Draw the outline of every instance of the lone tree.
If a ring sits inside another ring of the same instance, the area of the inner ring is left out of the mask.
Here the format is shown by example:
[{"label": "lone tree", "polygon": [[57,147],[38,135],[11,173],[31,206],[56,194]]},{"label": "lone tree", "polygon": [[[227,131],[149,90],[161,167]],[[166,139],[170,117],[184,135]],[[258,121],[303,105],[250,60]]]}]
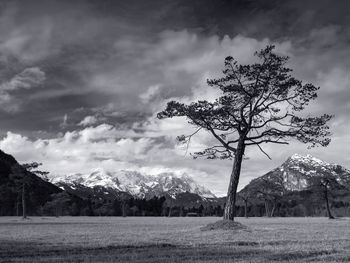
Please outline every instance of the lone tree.
[{"label": "lone tree", "polygon": [[33,162],[31,163],[26,163],[21,165],[19,164],[12,165],[10,177],[12,178],[15,184],[15,190],[19,193],[21,194],[22,214],[23,219],[27,219],[27,211],[26,206],[27,202],[26,197],[27,199],[27,190],[33,183],[33,179],[32,174],[45,177],[47,176],[48,172],[47,172],[36,170],[42,163]]},{"label": "lone tree", "polygon": [[217,140],[217,144],[198,152],[193,153],[194,158],[200,157],[226,159],[234,159],[229,185],[224,215],[224,219],[234,220],[235,212],[236,193],[241,171],[241,167],[246,147],[255,146],[270,158],[261,145],[266,143],[281,144],[288,144],[289,140],[293,138],[303,143],[308,143],[310,148],[318,145],[327,146],[331,140],[327,137],[330,135],[329,128],[326,124],[333,117],[327,114],[317,117],[311,117],[298,114],[313,100],[317,98],[317,92],[318,88],[311,84],[303,84],[291,75],[292,70],[285,65],[289,57],[279,55],[273,52],[275,46],[269,46],[254,54],[260,59],[258,63],[247,65],[240,65],[230,56],[226,58],[223,72],[224,76],[220,78],[207,80],[208,85],[214,88],[220,89],[222,95],[212,102],[201,100],[187,105],[176,101],[170,101],[164,111],[158,113],[157,117],[160,119],[178,117],[186,117],[189,123],[197,128],[195,132],[189,135],[178,136],[179,141],[189,143],[190,139],[200,130],[204,130],[208,132]]},{"label": "lone tree", "polygon": [[315,190],[316,197],[319,201],[319,199],[323,199],[325,203],[328,218],[330,219],[334,219],[334,217],[331,212],[329,201],[330,197],[332,196],[332,192],[338,190],[347,190],[347,188],[338,182],[337,178],[333,177],[335,176],[318,175],[311,178],[310,183],[309,189],[314,190]]}]

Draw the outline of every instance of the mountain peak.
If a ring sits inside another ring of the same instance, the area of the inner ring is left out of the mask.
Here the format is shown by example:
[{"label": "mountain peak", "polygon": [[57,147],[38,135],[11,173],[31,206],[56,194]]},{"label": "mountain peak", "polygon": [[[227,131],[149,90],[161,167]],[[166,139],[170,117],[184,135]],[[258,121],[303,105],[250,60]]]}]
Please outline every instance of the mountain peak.
[{"label": "mountain peak", "polygon": [[317,163],[321,165],[327,165],[328,163],[321,160],[309,154],[303,155],[296,153],[289,158],[289,159],[293,161],[301,162],[306,163]]},{"label": "mountain peak", "polygon": [[284,190],[289,191],[299,191],[307,189],[310,185],[314,177],[321,177],[334,178],[339,184],[347,187],[350,186],[350,171],[341,165],[325,162],[309,154],[305,155],[297,154],[293,154],[280,166],[262,176],[255,179],[248,185],[263,182],[267,180],[283,186]]}]

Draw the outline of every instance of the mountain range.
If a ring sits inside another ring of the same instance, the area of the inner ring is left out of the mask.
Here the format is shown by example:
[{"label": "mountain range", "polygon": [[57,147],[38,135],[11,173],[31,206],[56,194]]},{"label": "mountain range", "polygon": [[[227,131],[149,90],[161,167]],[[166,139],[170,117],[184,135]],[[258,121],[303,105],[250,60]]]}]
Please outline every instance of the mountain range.
[{"label": "mountain range", "polygon": [[[125,170],[112,172],[99,168],[89,174],[73,174],[53,177],[50,182],[65,190],[83,197],[92,196],[105,196],[111,198],[119,197],[120,193],[124,193],[136,198],[144,198],[148,199],[154,196],[168,196],[174,199],[181,193],[190,193],[195,194],[202,198],[216,198],[216,196],[208,189],[200,185],[190,176],[186,174],[176,175],[173,173],[163,173],[156,175],[149,175],[134,171],[127,171]],[[350,171],[340,165],[328,163],[310,155],[306,155],[294,154],[286,160],[283,164],[267,173],[251,181],[245,188],[249,187],[253,184],[258,184],[264,181],[272,182],[281,186],[284,192],[301,191],[308,189],[310,186],[311,179],[318,176],[331,177],[335,178],[338,183],[345,186],[350,186]]]},{"label": "mountain range", "polygon": [[[216,197],[210,190],[200,185],[190,176],[186,174],[176,175],[173,173],[163,173],[156,175],[149,175],[134,171],[123,170],[112,172],[99,168],[88,174],[74,174],[52,177],[50,182],[63,189],[69,192],[85,198],[89,197],[94,197],[114,199],[122,194],[127,194],[129,197],[150,199],[155,196],[166,196],[175,199],[179,194],[190,193],[196,195],[201,199],[215,199]],[[257,187],[263,187],[263,182],[268,182],[279,186],[283,192],[297,192],[306,190],[310,188],[312,178],[323,176],[321,177],[335,178],[338,183],[346,187],[350,187],[350,171],[342,166],[337,164],[328,163],[310,155],[306,155],[294,154],[286,160],[283,164],[267,173],[251,181],[242,191],[252,186]]]},{"label": "mountain range", "polygon": [[155,175],[151,175],[141,174],[140,172],[123,170],[112,172],[99,168],[89,174],[75,174],[60,176],[56,176],[50,180],[50,182],[69,192],[85,196],[100,196],[104,195],[109,198],[118,197],[122,193],[127,194],[135,198],[144,198],[148,199],[155,196],[159,197],[163,196],[167,196],[175,199],[177,195],[185,192],[195,194],[203,198],[215,198],[215,195],[211,191],[195,182],[193,178],[187,174],[177,175],[173,173],[163,173]]}]

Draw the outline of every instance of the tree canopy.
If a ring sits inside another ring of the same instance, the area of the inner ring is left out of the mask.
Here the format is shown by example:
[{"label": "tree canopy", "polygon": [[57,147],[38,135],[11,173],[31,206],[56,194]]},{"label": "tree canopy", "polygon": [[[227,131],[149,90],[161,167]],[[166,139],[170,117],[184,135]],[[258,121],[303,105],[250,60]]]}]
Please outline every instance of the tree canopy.
[{"label": "tree canopy", "polygon": [[292,70],[285,65],[289,57],[277,55],[273,51],[275,46],[268,46],[255,54],[260,61],[250,65],[239,65],[233,57],[226,57],[223,72],[224,76],[220,78],[207,80],[208,85],[221,90],[222,95],[212,102],[204,100],[193,102],[187,105],[183,103],[175,101],[168,102],[166,109],[156,115],[159,119],[183,116],[188,118],[189,123],[197,127],[196,132],[190,135],[177,136],[179,141],[186,142],[196,133],[203,129],[211,133],[219,143],[194,154],[194,157],[218,158],[225,159],[234,157],[237,149],[237,143],[242,139],[246,146],[255,145],[266,154],[260,146],[265,143],[286,144],[293,138],[303,143],[308,143],[310,148],[317,145],[327,146],[331,140],[327,137],[330,135],[329,128],[326,124],[332,116],[327,114],[317,117],[303,116],[300,112],[313,100],[317,98],[317,92],[319,88],[309,83],[304,84],[291,75]]}]

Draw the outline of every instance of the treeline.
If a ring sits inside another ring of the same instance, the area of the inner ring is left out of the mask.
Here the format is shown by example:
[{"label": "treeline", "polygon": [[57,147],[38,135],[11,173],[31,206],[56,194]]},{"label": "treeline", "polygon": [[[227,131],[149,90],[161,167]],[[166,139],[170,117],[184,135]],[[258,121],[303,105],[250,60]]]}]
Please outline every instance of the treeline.
[{"label": "treeline", "polygon": [[159,197],[155,196],[150,199],[139,199],[131,197],[132,198],[124,199],[116,198],[115,200],[105,199],[101,199],[94,200],[88,199],[90,210],[90,216],[170,216],[219,216],[219,217],[223,216],[223,209],[221,205],[213,205],[198,203],[196,205],[180,204],[174,200],[164,197]]},{"label": "treeline", "polygon": [[[295,192],[291,192],[281,196],[250,196],[247,200],[245,196],[239,196],[239,201],[237,204],[237,216],[246,217],[309,217],[329,216],[329,212],[327,208],[327,205],[317,191],[305,190],[306,191]],[[332,216],[339,217],[350,216],[350,195],[345,192],[340,191],[336,192],[333,192],[329,199],[329,208],[332,212]]]},{"label": "treeline", "polygon": [[[27,194],[27,211],[28,215],[37,216],[163,216],[170,217],[193,216],[223,216],[224,198],[213,202],[204,201],[193,204],[179,203],[166,197],[154,197],[150,199],[145,199],[129,198],[125,199],[117,198],[113,199],[93,198],[83,199],[63,191],[56,194],[52,194],[50,200],[41,205],[31,195],[29,191]],[[309,191],[302,191],[288,194],[277,200],[264,200],[257,197],[249,199],[246,205],[243,199],[239,197],[236,209],[238,217],[294,217],[317,216],[327,216],[327,210],[323,200],[319,199],[317,194]],[[330,207],[335,217],[350,216],[350,197],[347,195],[336,195],[330,201]],[[13,207],[7,207],[0,205],[0,215],[22,216],[22,205],[20,196],[14,197]]]},{"label": "treeline", "polygon": [[[28,191],[25,194],[24,199],[19,195],[15,193],[9,191],[3,192],[0,191],[0,216],[21,216],[25,215],[34,216],[56,216],[63,215],[82,216],[86,216],[90,214],[88,206],[88,202],[76,196],[69,194],[65,192],[60,192],[55,194],[51,194],[51,199],[50,197],[42,196],[46,199],[40,199],[35,193]],[[25,200],[26,212],[23,211],[23,200]]]},{"label": "treeline", "polygon": [[[29,191],[25,197],[27,204],[27,215],[32,216],[165,216],[169,217],[188,216],[223,216],[223,206],[207,204],[196,203],[196,205],[176,204],[176,200],[167,199],[166,197],[154,197],[150,199],[124,198],[115,198],[114,200],[110,198],[91,198],[83,199],[63,191],[63,192],[52,194],[50,200],[41,205],[32,199]],[[6,207],[6,210],[2,210],[1,215],[14,216],[22,216],[23,210],[21,209],[22,205],[22,199],[19,194],[15,199],[14,206],[10,207]]]}]

